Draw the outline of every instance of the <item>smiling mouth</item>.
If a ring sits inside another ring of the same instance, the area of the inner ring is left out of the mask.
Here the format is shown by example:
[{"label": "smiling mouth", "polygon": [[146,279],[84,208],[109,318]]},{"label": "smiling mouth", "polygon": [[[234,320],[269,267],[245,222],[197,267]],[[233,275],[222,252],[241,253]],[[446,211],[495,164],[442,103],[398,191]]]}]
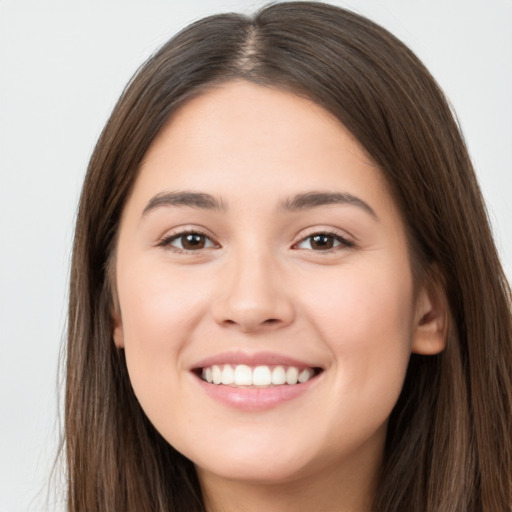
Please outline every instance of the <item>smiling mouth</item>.
[{"label": "smiling mouth", "polygon": [[283,386],[292,386],[305,383],[319,375],[323,370],[319,368],[304,367],[277,365],[273,366],[264,365],[252,366],[241,364],[237,365],[225,364],[206,366],[196,370],[196,374],[205,382],[216,385],[222,385],[234,387],[253,388],[261,388]]}]

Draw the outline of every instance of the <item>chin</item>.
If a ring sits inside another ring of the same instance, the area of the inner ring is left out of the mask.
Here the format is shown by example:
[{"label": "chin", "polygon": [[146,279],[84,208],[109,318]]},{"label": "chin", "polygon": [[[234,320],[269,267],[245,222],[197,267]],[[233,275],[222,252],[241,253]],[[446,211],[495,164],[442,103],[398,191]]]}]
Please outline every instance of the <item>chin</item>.
[{"label": "chin", "polygon": [[216,463],[205,466],[195,465],[199,474],[209,474],[222,479],[249,483],[254,484],[279,484],[293,481],[299,478],[305,474],[309,465],[304,461],[292,461],[288,460],[284,461],[277,461],[273,458],[262,454],[257,460],[242,460],[238,459],[234,460],[230,458],[221,460]]},{"label": "chin", "polygon": [[252,440],[233,442],[233,436],[230,444],[218,443],[210,443],[208,449],[199,453],[197,445],[193,453],[186,454],[194,463],[199,473],[207,473],[225,479],[265,484],[276,483],[282,483],[294,480],[305,474],[314,467],[318,455],[313,448],[288,438],[288,443],[281,439],[262,439],[262,436],[255,436]]}]

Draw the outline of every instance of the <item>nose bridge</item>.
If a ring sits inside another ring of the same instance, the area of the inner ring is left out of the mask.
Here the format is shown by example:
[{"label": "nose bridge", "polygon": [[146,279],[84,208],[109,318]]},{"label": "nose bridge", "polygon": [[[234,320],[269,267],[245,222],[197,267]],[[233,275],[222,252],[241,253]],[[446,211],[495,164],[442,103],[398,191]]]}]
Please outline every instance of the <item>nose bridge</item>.
[{"label": "nose bridge", "polygon": [[293,319],[293,304],[284,284],[276,255],[267,247],[263,248],[252,241],[232,250],[225,264],[222,275],[222,289],[219,299],[215,305],[214,315],[217,322],[226,325],[236,325],[245,331],[257,330],[286,325]]}]

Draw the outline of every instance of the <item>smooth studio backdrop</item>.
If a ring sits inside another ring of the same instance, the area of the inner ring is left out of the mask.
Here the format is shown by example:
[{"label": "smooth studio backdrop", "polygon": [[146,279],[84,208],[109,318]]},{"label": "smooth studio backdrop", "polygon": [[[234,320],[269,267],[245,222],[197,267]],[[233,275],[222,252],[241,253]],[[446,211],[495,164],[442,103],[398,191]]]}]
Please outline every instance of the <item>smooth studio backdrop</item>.
[{"label": "smooth studio backdrop", "polygon": [[[59,437],[58,408],[58,371],[59,350],[66,320],[67,281],[74,219],[81,184],[92,148],[124,85],[141,63],[176,31],[206,14],[228,11],[252,12],[264,3],[260,1],[224,0],[190,0],[186,2],[170,0],[0,0],[0,457],[0,512],[24,512],[32,510],[64,510],[55,500],[63,486],[53,485],[58,494],[47,499],[46,488]],[[486,197],[497,240],[508,275],[512,276],[512,72],[512,0],[353,0],[332,2],[360,12],[385,26],[409,45],[426,64],[446,92],[458,115]]]}]

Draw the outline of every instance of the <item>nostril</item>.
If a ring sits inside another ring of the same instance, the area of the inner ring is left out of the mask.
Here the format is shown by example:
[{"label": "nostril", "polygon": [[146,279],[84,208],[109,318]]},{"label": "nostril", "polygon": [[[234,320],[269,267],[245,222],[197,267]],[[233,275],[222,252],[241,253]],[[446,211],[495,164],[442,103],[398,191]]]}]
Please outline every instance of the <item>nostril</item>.
[{"label": "nostril", "polygon": [[279,320],[278,319],[270,318],[272,319],[268,319],[263,322],[263,323],[268,324],[274,324],[279,322]]}]

